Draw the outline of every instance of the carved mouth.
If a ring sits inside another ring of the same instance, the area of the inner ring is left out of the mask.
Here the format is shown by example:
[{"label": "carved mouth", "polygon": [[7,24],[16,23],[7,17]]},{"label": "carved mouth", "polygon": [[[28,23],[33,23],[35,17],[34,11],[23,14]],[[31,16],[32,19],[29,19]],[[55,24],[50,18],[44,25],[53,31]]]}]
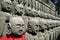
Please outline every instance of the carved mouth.
[{"label": "carved mouth", "polygon": [[21,31],[23,30],[19,30],[19,33],[23,32]]}]

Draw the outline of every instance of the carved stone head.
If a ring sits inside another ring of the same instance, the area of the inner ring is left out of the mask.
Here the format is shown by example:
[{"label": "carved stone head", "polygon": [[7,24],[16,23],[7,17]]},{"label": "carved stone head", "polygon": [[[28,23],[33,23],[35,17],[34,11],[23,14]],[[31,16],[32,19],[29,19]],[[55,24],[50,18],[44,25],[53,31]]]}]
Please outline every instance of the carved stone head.
[{"label": "carved stone head", "polygon": [[37,16],[37,13],[35,9],[33,7],[32,11],[33,13],[32,14],[33,16]]},{"label": "carved stone head", "polygon": [[11,0],[2,0],[2,8],[8,11],[10,11],[12,8],[12,4]]},{"label": "carved stone head", "polygon": [[27,12],[24,14],[31,15],[32,15],[32,11],[31,7],[27,7],[25,11]]},{"label": "carved stone head", "polygon": [[40,18],[40,22],[41,30],[46,30],[47,28],[47,21],[44,19]]},{"label": "carved stone head", "polygon": [[21,34],[25,33],[26,29],[24,25],[24,19],[23,21],[22,17],[18,16],[20,17],[13,17],[11,18],[9,23],[10,29],[8,30],[12,31],[10,32],[16,35],[23,35]]},{"label": "carved stone head", "polygon": [[35,18],[31,18],[30,20],[29,18],[28,25],[28,30],[29,32],[33,32],[37,33],[39,30],[39,20]]},{"label": "carved stone head", "polygon": [[23,10],[24,10],[23,4],[17,4],[15,8],[18,13],[23,14]]}]

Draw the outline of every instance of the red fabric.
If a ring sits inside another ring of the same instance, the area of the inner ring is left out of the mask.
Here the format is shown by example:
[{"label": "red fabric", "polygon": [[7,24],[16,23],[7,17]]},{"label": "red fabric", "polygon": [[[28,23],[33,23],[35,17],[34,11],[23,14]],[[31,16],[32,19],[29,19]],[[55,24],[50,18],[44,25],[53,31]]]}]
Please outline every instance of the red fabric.
[{"label": "red fabric", "polygon": [[11,34],[6,34],[6,35],[0,38],[0,40],[25,40],[25,35],[19,36],[15,36]]}]

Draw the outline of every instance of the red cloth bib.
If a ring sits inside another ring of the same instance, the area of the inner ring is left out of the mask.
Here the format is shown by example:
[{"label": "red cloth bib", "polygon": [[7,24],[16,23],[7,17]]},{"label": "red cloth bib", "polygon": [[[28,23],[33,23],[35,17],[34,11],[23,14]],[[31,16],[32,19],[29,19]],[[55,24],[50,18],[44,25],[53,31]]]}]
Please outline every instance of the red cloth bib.
[{"label": "red cloth bib", "polygon": [[6,35],[0,38],[0,40],[25,40],[25,35],[24,34],[21,36],[17,36],[10,34],[6,34]]}]

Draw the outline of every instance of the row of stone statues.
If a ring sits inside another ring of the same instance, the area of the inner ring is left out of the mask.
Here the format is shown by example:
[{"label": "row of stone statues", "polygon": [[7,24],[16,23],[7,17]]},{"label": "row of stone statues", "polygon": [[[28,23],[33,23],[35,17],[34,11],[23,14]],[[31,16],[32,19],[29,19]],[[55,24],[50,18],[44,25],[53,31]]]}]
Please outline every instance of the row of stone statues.
[{"label": "row of stone statues", "polygon": [[[1,10],[9,12],[11,14],[15,14],[19,15],[23,14],[21,15],[26,15],[36,17],[40,17],[49,19],[60,20],[60,18],[54,16],[50,14],[45,13],[41,11],[40,10],[42,5],[39,4],[42,4],[37,1],[36,2],[37,3],[34,3],[36,1],[34,0],[33,1],[32,5],[33,3],[34,4],[36,4],[37,5],[35,6],[33,5],[33,7],[28,6],[26,5],[31,3],[27,3],[27,2],[26,3],[24,6],[23,3],[20,3],[15,1],[11,1],[11,0],[8,1],[4,0],[6,1],[3,0],[1,4]],[[22,2],[23,1],[24,2],[29,0],[24,0],[26,1],[23,0],[19,0]],[[35,10],[34,6],[35,7],[37,8]],[[46,10],[47,11],[49,12],[50,11]],[[30,0],[30,1],[31,1],[32,0]],[[44,8],[44,7],[43,6],[43,8]],[[20,12],[21,12],[22,13],[20,13]],[[53,13],[52,12],[52,14],[53,14]]]},{"label": "row of stone statues", "polygon": [[[1,28],[0,32],[0,36],[2,36],[6,34],[10,34],[11,33],[16,36],[18,35],[18,36],[23,34],[26,35],[26,40],[56,40],[59,34],[60,34],[59,30],[60,32],[60,20],[59,22],[60,18],[57,17],[53,15],[46,13],[45,13],[41,11],[40,10],[40,2],[39,4],[40,0],[36,1],[37,0],[0,0],[0,10],[1,8],[0,15],[0,30]],[[38,1],[39,1],[39,2],[38,3]],[[47,11],[47,10],[46,9],[46,11]],[[3,29],[4,29],[4,30],[3,31]]]},{"label": "row of stone statues", "polygon": [[[60,31],[60,26],[55,26],[57,22],[59,24],[60,22],[56,20],[54,21],[53,20],[45,20],[45,19],[41,19],[40,21],[39,18],[34,17],[34,18],[29,17],[27,21],[27,26],[23,26],[26,25],[23,18],[21,16],[14,16],[14,17],[11,17],[9,23],[8,23],[8,29],[10,33],[9,34],[12,33],[13,35],[17,35],[18,36],[18,35],[21,35],[24,34],[25,35],[26,40],[56,40],[59,34],[60,34],[59,30]],[[52,23],[54,24],[51,26]],[[47,25],[49,25],[48,27]],[[51,22],[53,22],[51,23]],[[58,22],[59,22],[59,23]],[[48,24],[47,24],[48,23]],[[10,37],[9,38],[10,38]],[[15,37],[16,38],[16,37]]]}]

